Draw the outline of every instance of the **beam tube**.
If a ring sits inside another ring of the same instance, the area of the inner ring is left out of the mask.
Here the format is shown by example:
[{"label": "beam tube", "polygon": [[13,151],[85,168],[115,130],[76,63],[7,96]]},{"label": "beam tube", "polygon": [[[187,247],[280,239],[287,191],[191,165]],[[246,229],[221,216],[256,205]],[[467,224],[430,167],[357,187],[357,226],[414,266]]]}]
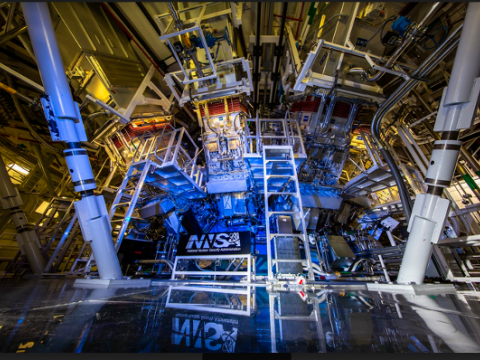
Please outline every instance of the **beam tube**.
[{"label": "beam tube", "polygon": [[[412,207],[411,200],[400,173],[390,153],[386,148],[386,145],[380,136],[380,126],[383,118],[389,110],[394,105],[418,84],[419,80],[411,79],[402,83],[390,96],[387,100],[382,103],[375,114],[371,124],[371,134],[373,139],[389,166],[397,184],[405,213],[407,219],[409,221]],[[417,68],[413,74],[416,77],[422,77],[429,73],[436,65],[456,47],[459,41],[457,37],[464,25],[460,25],[442,44],[438,46],[432,54]]]},{"label": "beam tube", "polygon": [[91,245],[100,277],[104,279],[121,279],[122,275],[111,234],[111,228],[105,203],[103,196],[95,196],[93,191],[96,186],[91,166],[86,151],[81,146],[82,136],[77,125],[81,120],[78,108],[74,102],[70,91],[47,3],[33,2],[21,3],[30,38],[32,43],[42,81],[54,112],[54,117],[52,122],[64,125],[59,127],[60,139],[64,139],[68,149],[64,151],[75,192],[81,193],[82,199],[74,204],[84,239],[86,241],[91,241]]},{"label": "beam tube", "polygon": [[480,30],[480,3],[469,3],[461,37],[455,57],[451,78],[443,103],[444,109],[439,109],[439,115],[446,108],[447,112],[443,124],[441,140],[435,141],[434,149],[432,153],[426,178],[429,190],[421,202],[417,199],[413,212],[416,216],[411,217],[409,226],[410,233],[402,263],[396,282],[402,284],[414,283],[419,284],[423,283],[433,249],[433,245],[438,242],[442,232],[436,230],[444,227],[448,214],[439,209],[444,208],[443,201],[449,201],[441,198],[444,189],[449,187],[456,167],[462,141],[458,141],[459,130],[457,126],[462,116],[462,110],[469,101],[473,88],[474,81],[480,74],[480,53],[476,44],[476,39]]}]

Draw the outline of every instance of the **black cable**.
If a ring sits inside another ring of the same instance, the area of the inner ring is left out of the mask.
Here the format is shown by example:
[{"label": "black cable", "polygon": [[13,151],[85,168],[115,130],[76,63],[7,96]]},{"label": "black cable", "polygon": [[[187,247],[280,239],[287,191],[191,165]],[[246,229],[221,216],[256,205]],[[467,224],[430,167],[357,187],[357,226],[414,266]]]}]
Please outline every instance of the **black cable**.
[{"label": "black cable", "polygon": [[338,71],[335,71],[334,76],[334,81],[332,87],[330,89],[328,95],[327,93],[327,97],[330,97],[334,90],[337,84],[338,80]]},{"label": "black cable", "polygon": [[[381,30],[385,27],[386,23],[392,19],[394,19],[397,17],[394,15],[384,21],[382,24],[382,25],[375,33],[371,38],[366,41],[366,42],[361,48],[366,46],[372,39],[376,37],[376,35],[380,32],[384,30]],[[383,42],[382,43],[383,45]]]},{"label": "black cable", "polygon": [[282,10],[282,16],[280,32],[278,44],[276,50],[277,54],[276,55],[276,59],[274,73],[272,73],[272,77],[274,77],[274,82],[272,90],[273,91],[272,98],[272,102],[270,105],[270,110],[272,110],[277,103],[276,95],[277,89],[277,84],[280,77],[279,68],[281,60],[283,53],[283,46],[282,46],[287,13],[288,3],[285,3]]},{"label": "black cable", "polygon": [[258,1],[257,6],[257,23],[256,38],[256,42],[254,46],[254,58],[255,62],[254,77],[254,91],[253,95],[255,111],[259,110],[259,95],[258,86],[260,74],[259,73],[259,64],[260,56],[259,52],[260,44],[260,40],[261,18],[261,9],[262,3]]},{"label": "black cable", "polygon": [[386,21],[382,27],[381,26],[380,36],[380,40],[383,46],[387,47],[390,44],[385,44],[383,41],[383,31],[387,23],[391,21],[395,21],[391,18],[387,20]]}]

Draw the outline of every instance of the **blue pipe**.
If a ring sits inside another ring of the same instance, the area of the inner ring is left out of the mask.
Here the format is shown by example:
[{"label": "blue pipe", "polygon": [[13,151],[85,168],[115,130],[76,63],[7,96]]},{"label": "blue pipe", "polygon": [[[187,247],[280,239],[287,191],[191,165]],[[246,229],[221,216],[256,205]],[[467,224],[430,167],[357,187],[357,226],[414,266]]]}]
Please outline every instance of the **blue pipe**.
[{"label": "blue pipe", "polygon": [[52,104],[59,118],[72,119],[77,120],[77,114],[65,73],[65,70],[56,39],[47,3],[30,3],[24,2],[22,8],[26,22],[30,24],[33,28],[28,27],[29,34],[34,50],[41,78],[47,94],[51,97]]},{"label": "blue pipe", "polygon": [[91,241],[91,245],[100,277],[104,279],[122,279],[122,274],[111,235],[111,227],[105,202],[102,196],[95,196],[93,190],[97,188],[86,150],[82,148],[80,142],[87,140],[78,106],[74,102],[71,94],[50,15],[47,3],[39,2],[22,2],[21,5],[40,73],[47,97],[42,100],[51,135],[54,141],[65,141],[68,149],[64,151],[67,165],[69,169],[75,191],[82,195],[82,199],[74,204],[81,230],[85,241]]}]

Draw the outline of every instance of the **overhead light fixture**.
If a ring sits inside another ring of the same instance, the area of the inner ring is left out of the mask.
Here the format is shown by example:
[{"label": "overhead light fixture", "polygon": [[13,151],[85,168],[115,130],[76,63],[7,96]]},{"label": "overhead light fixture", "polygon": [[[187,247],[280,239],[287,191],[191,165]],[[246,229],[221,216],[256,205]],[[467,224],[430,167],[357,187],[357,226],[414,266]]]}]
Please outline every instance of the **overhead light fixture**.
[{"label": "overhead light fixture", "polygon": [[14,165],[10,165],[8,169],[12,169],[22,174],[27,175],[28,175],[29,172],[30,171],[16,164],[12,164]]}]

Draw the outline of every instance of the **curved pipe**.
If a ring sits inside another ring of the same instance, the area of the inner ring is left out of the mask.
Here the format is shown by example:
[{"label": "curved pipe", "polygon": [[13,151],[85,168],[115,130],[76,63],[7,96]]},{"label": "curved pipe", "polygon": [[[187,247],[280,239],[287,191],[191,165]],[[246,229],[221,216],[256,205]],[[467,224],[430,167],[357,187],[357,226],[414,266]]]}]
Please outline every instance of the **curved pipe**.
[{"label": "curved pipe", "polygon": [[[320,275],[321,276],[328,276],[333,274],[331,274],[326,273],[316,264],[312,263],[312,271],[316,274]],[[303,268],[306,270],[308,270],[308,266],[304,265],[303,264]]]},{"label": "curved pipe", "polygon": [[[410,197],[405,184],[390,152],[386,149],[386,145],[380,137],[380,125],[383,118],[393,105],[394,105],[417,85],[420,80],[411,79],[402,83],[391,95],[387,100],[382,103],[373,118],[371,125],[371,133],[373,141],[375,142],[390,168],[396,182],[402,202],[406,217],[408,222],[410,218],[412,206]],[[458,35],[459,35],[464,24],[461,24],[413,73],[412,76],[418,79],[426,75],[458,45],[459,41]]]},{"label": "curved pipe", "polygon": [[406,119],[415,108],[413,107],[408,107],[405,113],[400,119],[399,121],[403,126],[406,131],[406,135],[414,139],[417,145],[423,145],[423,144],[435,141],[435,139],[434,138],[429,136],[425,137],[415,135],[409,126],[407,126]]},{"label": "curved pipe", "polygon": [[[330,123],[331,117],[333,115],[333,111],[336,103],[338,99],[334,97],[330,102],[327,109],[324,119],[320,127],[320,131],[318,135],[325,133]],[[320,104],[321,110],[323,113],[323,108],[326,101],[322,101],[327,98],[327,96],[326,96],[322,98],[321,106]],[[320,112],[319,116],[323,115]]]}]

